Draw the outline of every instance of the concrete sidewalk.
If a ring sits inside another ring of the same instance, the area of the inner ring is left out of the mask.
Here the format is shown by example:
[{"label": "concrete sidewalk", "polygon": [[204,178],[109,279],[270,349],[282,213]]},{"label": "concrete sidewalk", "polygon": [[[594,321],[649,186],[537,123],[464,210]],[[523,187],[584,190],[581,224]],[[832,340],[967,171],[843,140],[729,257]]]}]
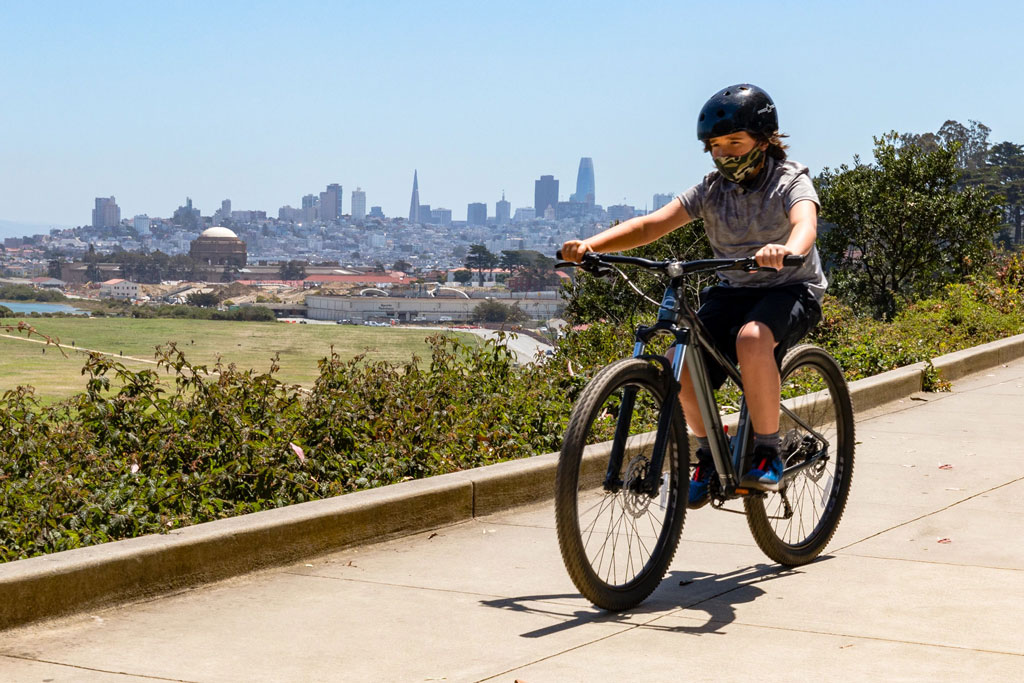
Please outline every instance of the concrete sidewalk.
[{"label": "concrete sidewalk", "polygon": [[594,609],[578,595],[561,565],[549,502],[373,546],[366,546],[156,599],[0,633],[0,681],[498,681],[835,680],[1019,680],[1024,678],[1024,629],[1019,614],[1024,598],[1024,455],[1020,434],[1024,407],[1024,360],[957,381],[953,393],[921,395],[858,416],[858,444],[852,492],[844,519],[826,554],[813,564],[790,571],[771,564],[754,545],[743,517],[704,509],[688,515],[682,541],[668,576],[648,601],[632,612],[614,615]]}]

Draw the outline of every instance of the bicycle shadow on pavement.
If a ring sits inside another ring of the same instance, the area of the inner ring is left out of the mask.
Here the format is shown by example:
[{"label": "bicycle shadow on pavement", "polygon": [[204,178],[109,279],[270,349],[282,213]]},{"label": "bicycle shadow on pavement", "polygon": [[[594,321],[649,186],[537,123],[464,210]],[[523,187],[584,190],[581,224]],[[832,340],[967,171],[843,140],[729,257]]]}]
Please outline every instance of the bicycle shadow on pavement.
[{"label": "bicycle shadow on pavement", "polygon": [[[736,605],[752,602],[766,594],[759,584],[775,579],[800,574],[800,570],[777,565],[759,564],[742,568],[723,574],[689,571],[670,571],[653,594],[636,608],[619,613],[609,612],[593,606],[574,610],[568,605],[543,605],[564,600],[578,600],[583,597],[578,593],[524,596],[480,601],[485,606],[540,615],[547,615],[558,622],[520,635],[525,638],[540,638],[580,626],[591,624],[614,623],[673,632],[704,634],[722,633],[722,628],[736,620]],[[705,621],[694,625],[671,625],[655,623],[663,616],[692,618],[699,613],[707,614]],[[647,614],[658,615],[646,623],[637,621],[636,617]],[[814,563],[830,560],[832,556],[821,556]]]}]

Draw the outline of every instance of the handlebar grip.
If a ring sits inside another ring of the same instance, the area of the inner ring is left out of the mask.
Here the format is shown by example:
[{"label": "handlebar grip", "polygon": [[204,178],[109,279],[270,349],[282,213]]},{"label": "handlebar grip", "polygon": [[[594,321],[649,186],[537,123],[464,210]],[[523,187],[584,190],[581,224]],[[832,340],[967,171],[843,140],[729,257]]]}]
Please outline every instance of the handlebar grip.
[{"label": "handlebar grip", "polygon": [[564,260],[562,256],[562,254],[561,249],[558,249],[555,254],[556,259],[560,261]]},{"label": "handlebar grip", "polygon": [[807,256],[800,254],[792,254],[784,256],[783,261],[783,266],[800,266],[804,264]]}]

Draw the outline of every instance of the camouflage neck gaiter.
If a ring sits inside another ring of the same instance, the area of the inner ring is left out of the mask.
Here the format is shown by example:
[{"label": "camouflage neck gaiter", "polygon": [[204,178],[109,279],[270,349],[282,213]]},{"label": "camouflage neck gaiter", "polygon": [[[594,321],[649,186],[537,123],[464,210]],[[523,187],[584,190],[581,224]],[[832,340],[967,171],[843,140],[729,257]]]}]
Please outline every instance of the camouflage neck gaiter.
[{"label": "camouflage neck gaiter", "polygon": [[722,157],[714,158],[713,160],[718,170],[726,180],[736,183],[751,180],[758,175],[764,165],[765,157],[765,151],[756,145],[747,153],[740,156]]}]

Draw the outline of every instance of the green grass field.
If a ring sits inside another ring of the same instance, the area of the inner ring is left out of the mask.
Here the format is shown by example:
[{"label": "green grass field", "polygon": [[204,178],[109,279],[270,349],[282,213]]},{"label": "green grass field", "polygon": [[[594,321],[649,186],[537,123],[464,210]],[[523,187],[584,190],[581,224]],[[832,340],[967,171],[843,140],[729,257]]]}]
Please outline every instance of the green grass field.
[{"label": "green grass field", "polygon": [[[416,354],[422,358],[429,357],[429,348],[424,341],[433,331],[337,325],[306,325],[282,323],[253,323],[178,319],[79,318],[27,319],[39,332],[60,340],[62,345],[101,351],[115,355],[129,368],[140,369],[154,365],[132,359],[154,360],[156,346],[175,341],[191,363],[212,365],[219,355],[224,362],[261,371],[269,369],[272,356],[278,353],[281,369],[278,376],[284,382],[310,385],[317,375],[317,361],[330,353],[331,345],[345,359],[364,353],[373,360],[406,361]],[[56,348],[25,340],[25,334],[0,332],[20,338],[0,337],[0,392],[22,385],[32,385],[41,397],[58,399],[83,390],[86,382],[80,371],[84,364],[84,354],[65,348],[68,358],[64,358]],[[467,343],[477,343],[477,336],[464,334]],[[0,324],[17,324],[17,319],[5,318]]]}]

